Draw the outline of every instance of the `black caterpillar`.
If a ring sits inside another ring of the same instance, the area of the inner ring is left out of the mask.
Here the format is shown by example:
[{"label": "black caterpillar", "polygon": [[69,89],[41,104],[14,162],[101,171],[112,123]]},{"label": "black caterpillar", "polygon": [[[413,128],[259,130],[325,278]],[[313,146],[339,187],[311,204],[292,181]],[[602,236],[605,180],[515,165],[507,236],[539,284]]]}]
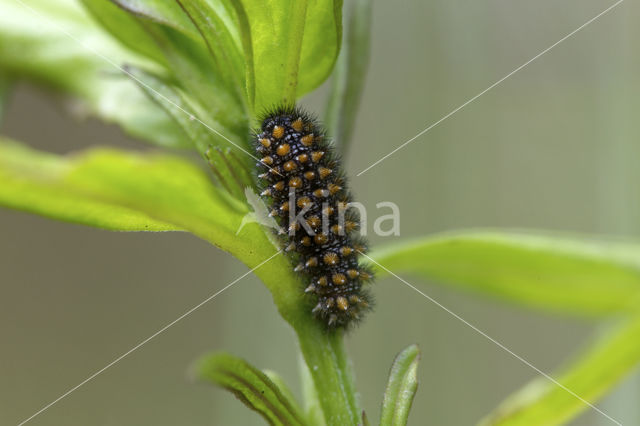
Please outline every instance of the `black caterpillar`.
[{"label": "black caterpillar", "polygon": [[330,329],[349,326],[361,318],[371,305],[371,297],[362,286],[373,278],[371,271],[358,263],[359,252],[366,252],[366,246],[363,239],[355,233],[359,226],[359,216],[348,208],[352,198],[347,188],[340,162],[326,138],[325,132],[313,117],[296,107],[284,106],[264,115],[261,127],[254,135],[255,150],[262,158],[257,165],[262,173],[257,177],[262,196],[271,208],[271,216],[275,217],[280,227],[284,249],[295,266],[294,271],[301,273],[305,282],[305,292],[310,294],[315,305],[311,312]]}]

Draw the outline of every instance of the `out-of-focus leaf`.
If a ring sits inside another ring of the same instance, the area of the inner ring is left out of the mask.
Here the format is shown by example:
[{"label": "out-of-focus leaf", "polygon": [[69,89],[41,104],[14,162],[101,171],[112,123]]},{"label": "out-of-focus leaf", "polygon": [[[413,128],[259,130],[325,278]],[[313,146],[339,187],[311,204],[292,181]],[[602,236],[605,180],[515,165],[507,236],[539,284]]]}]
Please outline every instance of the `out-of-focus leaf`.
[{"label": "out-of-focus leaf", "polygon": [[257,412],[271,425],[301,425],[306,424],[296,401],[287,396],[269,377],[243,360],[228,354],[215,354],[204,358],[196,365],[196,374],[199,378],[213,383],[230,391],[243,403]]},{"label": "out-of-focus leaf", "polygon": [[243,57],[237,24],[234,20],[235,16],[227,1],[216,2],[210,5],[204,0],[177,0],[196,26],[205,42],[218,70],[229,85],[235,88],[244,88],[244,78],[245,62]]},{"label": "out-of-focus leaf", "polygon": [[139,23],[136,18],[130,15],[130,13],[113,2],[109,0],[81,0],[86,9],[91,13],[92,17],[104,27],[110,34],[116,38],[128,48],[161,64],[166,65],[166,61],[163,54],[154,41]]},{"label": "out-of-focus leaf", "polygon": [[[355,398],[355,388],[348,364],[341,332],[327,333],[323,325],[310,316],[308,302],[300,288],[304,285],[292,270],[289,260],[282,255],[259,224],[247,223],[240,229],[244,217],[249,211],[248,206],[213,186],[208,176],[193,164],[175,156],[124,152],[111,149],[95,149],[69,156],[48,155],[31,150],[24,154],[18,168],[12,168],[13,179],[0,183],[3,192],[18,184],[40,183],[38,163],[44,158],[63,171],[43,179],[51,186],[47,195],[52,201],[69,193],[81,195],[89,199],[143,213],[153,220],[167,224],[173,229],[186,230],[230,253],[247,265],[267,286],[281,315],[296,330],[302,352],[308,365],[328,424],[355,425],[359,423],[360,409]],[[25,195],[19,208],[35,213],[68,220],[62,213],[63,209],[56,210],[47,205],[39,205]],[[13,206],[8,202],[0,199],[0,205]],[[77,221],[97,226],[95,222]],[[12,156],[5,157],[10,165]]]},{"label": "out-of-focus leaf", "polygon": [[184,11],[176,1],[172,0],[108,0],[113,2],[125,10],[133,14],[156,22],[175,29],[197,41],[202,41],[197,29]]},{"label": "out-of-focus leaf", "polygon": [[241,0],[229,0],[237,18],[237,24],[239,31],[245,67],[244,73],[245,79],[245,93],[251,115],[254,116],[255,112],[256,81],[254,59],[253,44],[249,19],[243,6]]},{"label": "out-of-focus leaf", "polygon": [[210,147],[205,154],[214,175],[219,186],[225,188],[231,195],[240,200],[245,200],[245,189],[252,187],[252,181],[251,172],[235,152],[230,148],[223,149],[218,147]]},{"label": "out-of-focus leaf", "polygon": [[78,159],[68,158],[62,159],[54,155],[50,155],[31,150],[23,146],[3,140],[0,144],[0,204],[11,208],[39,214],[60,220],[92,226],[110,230],[129,231],[161,231],[180,230],[180,228],[165,222],[154,219],[145,213],[132,208],[95,197],[88,196],[76,185],[66,179],[72,169],[78,165]]},{"label": "out-of-focus leaf", "polygon": [[265,369],[261,372],[263,372],[266,377],[273,382],[280,391],[286,400],[293,402],[299,414],[302,414],[298,403],[293,393],[282,377],[276,371]]},{"label": "out-of-focus leaf", "polygon": [[621,242],[517,232],[489,231],[467,231],[425,238],[381,249],[370,256],[385,268],[374,265],[379,276],[387,275],[386,267],[395,273],[411,273],[427,279],[454,285],[460,288],[552,312],[589,317],[638,312],[640,305],[640,245]]},{"label": "out-of-focus leaf", "polygon": [[242,102],[241,96],[233,85],[225,81],[212,59],[204,43],[197,43],[175,30],[152,23],[141,21],[159,45],[168,61],[175,87],[181,91],[183,100],[188,106],[186,110],[209,128],[223,136],[218,139],[221,145],[248,147],[249,143],[247,136],[249,132],[247,115]]},{"label": "out-of-focus leaf", "polygon": [[146,0],[113,0],[120,6],[133,15],[162,52],[167,63],[174,84],[183,89],[183,101],[190,103],[189,112],[225,137],[220,140],[229,139],[236,145],[247,144],[245,140],[248,133],[247,119],[238,78],[231,77],[241,72],[242,66],[238,61],[238,49],[225,25],[205,2],[189,2]]},{"label": "out-of-focus leaf", "polygon": [[[621,325],[596,342],[566,370],[554,375],[565,389],[543,377],[538,377],[507,399],[488,416],[479,423],[483,426],[497,426],[560,425],[565,424],[579,413],[591,409],[585,401],[593,404],[616,384],[630,373],[640,362],[640,317],[634,317]],[[604,423],[613,422],[610,413],[599,413],[603,418]]]},{"label": "out-of-focus leaf", "polygon": [[184,131],[195,147],[202,152],[209,163],[216,178],[218,184],[239,200],[244,200],[244,191],[246,187],[251,187],[253,183],[252,175],[248,165],[252,163],[250,156],[236,147],[219,148],[219,145],[224,145],[224,141],[220,142],[220,136],[209,129],[196,118],[185,113],[189,107],[183,100],[181,93],[162,81],[157,77],[134,68],[129,68],[129,72],[139,81],[145,81],[140,86],[143,91],[160,106],[164,108],[167,112]]},{"label": "out-of-focus leaf", "polygon": [[184,135],[163,110],[153,103],[117,68],[124,63],[144,64],[144,60],[118,46],[74,0],[61,0],[54,2],[46,0],[31,0],[26,7],[15,1],[0,2],[0,69],[15,78],[27,79],[78,98],[82,106],[92,113],[108,121],[117,123],[132,135],[166,146],[185,147]]},{"label": "out-of-focus leaf", "polygon": [[332,75],[332,87],[326,114],[325,122],[330,134],[335,140],[343,155],[345,154],[351,141],[361,97],[366,77],[369,59],[372,15],[372,0],[354,0],[349,25],[346,31],[346,41],[343,45],[334,71]]},{"label": "out-of-focus leaf", "polygon": [[164,81],[157,76],[134,67],[127,67],[127,71],[134,81],[146,95],[169,115],[173,120],[183,131],[186,137],[194,148],[199,148],[201,152],[214,143],[214,133],[197,121],[195,116],[190,116],[186,109],[190,107],[184,101],[182,95],[169,84]]},{"label": "out-of-focus leaf", "polygon": [[9,101],[10,94],[11,90],[11,81],[8,76],[0,70],[0,126],[2,125],[7,105]]},{"label": "out-of-focus leaf", "polygon": [[[166,66],[159,77],[133,66],[129,67],[133,78],[140,88],[144,92],[179,123],[189,119],[197,126],[204,127],[197,132],[207,137],[192,139],[193,145],[203,154],[208,146],[247,146],[248,125],[241,89],[243,65],[239,50],[226,26],[206,4],[198,1],[181,4],[170,2],[140,1],[120,1],[121,9],[107,0],[82,0],[109,32],[126,46]],[[184,17],[190,24],[168,25],[167,21],[174,15]],[[198,24],[197,29],[191,22],[191,18]]]},{"label": "out-of-focus leaf", "polygon": [[420,352],[416,345],[411,345],[398,354],[394,360],[390,373],[382,404],[380,426],[406,426],[412,403],[418,386],[417,372]]},{"label": "out-of-focus leaf", "polygon": [[[301,96],[321,84],[328,76],[332,69],[338,54],[341,41],[341,16],[342,0],[282,0],[266,3],[259,0],[231,0],[241,4],[248,20],[250,34],[243,34],[244,40],[250,40],[256,89],[255,111],[259,112],[282,103],[294,103],[297,96]],[[240,26],[246,32],[246,26]],[[249,53],[245,47],[245,56]]]},{"label": "out-of-focus leaf", "polygon": [[[7,197],[0,201],[3,205],[62,219],[71,220],[65,216],[73,214],[72,205],[66,204],[60,207],[55,203],[56,197],[66,201],[69,197],[118,207],[139,213],[163,224],[162,229],[179,229],[188,230],[229,251],[237,251],[242,245],[236,236],[239,223],[248,210],[245,205],[217,190],[212,186],[208,177],[201,169],[178,157],[154,153],[145,154],[98,148],[66,156],[46,154],[3,141],[0,162],[3,166],[4,181],[1,186]],[[109,217],[101,217],[99,211],[92,211],[97,219],[95,224],[81,218],[74,221],[101,227],[103,222],[109,224]],[[19,191],[35,187],[39,189],[36,197],[29,191]],[[48,197],[47,202],[39,202],[40,197]],[[114,225],[109,229],[119,229]]]},{"label": "out-of-focus leaf", "polygon": [[367,416],[365,411],[362,411],[362,426],[370,426],[370,423]]}]

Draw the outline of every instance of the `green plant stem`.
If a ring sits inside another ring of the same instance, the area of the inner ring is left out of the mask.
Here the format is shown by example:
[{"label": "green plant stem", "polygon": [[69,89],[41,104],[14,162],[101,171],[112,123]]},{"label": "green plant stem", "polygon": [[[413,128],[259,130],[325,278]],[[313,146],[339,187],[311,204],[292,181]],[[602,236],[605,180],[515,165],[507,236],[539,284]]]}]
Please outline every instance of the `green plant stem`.
[{"label": "green plant stem", "polygon": [[[360,410],[356,397],[354,378],[349,360],[344,347],[343,333],[339,331],[329,333],[322,324],[310,315],[310,307],[301,290],[302,284],[298,276],[293,273],[288,258],[280,254],[253,271],[268,288],[281,315],[295,330],[303,357],[313,380],[320,405],[327,425],[357,425],[360,421]],[[251,234],[250,244],[242,250],[234,250],[234,255],[248,265],[255,265],[274,255],[274,248],[268,240],[263,228],[255,223],[245,227],[239,237]]]},{"label": "green plant stem", "polygon": [[357,401],[353,374],[351,370],[351,366],[344,345],[343,332],[328,333],[315,322],[305,322],[297,324],[296,329],[302,353],[315,384],[316,391],[328,425],[358,425],[360,417],[360,409]]}]

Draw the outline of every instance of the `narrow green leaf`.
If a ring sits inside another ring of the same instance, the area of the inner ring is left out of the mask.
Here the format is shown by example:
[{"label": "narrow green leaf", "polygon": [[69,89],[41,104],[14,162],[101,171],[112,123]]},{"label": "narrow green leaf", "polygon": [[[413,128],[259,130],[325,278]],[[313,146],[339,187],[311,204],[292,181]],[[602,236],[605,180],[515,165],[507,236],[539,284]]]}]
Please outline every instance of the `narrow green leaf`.
[{"label": "narrow green leaf", "polygon": [[[208,177],[201,169],[178,157],[154,153],[145,154],[107,149],[94,149],[68,156],[45,154],[8,143],[4,141],[1,159],[6,180],[2,186],[4,193],[12,197],[2,204],[62,219],[70,220],[58,214],[72,215],[74,211],[71,204],[57,205],[56,196],[65,201],[67,197],[119,207],[136,212],[165,225],[160,229],[186,229],[229,251],[238,246],[236,232],[243,217],[247,212],[247,207],[213,187]],[[111,212],[102,213],[95,210],[96,224],[80,218],[77,222],[102,227],[102,222],[112,220]],[[48,202],[39,202],[40,198],[46,195]],[[35,187],[40,190],[34,194],[29,190]]]},{"label": "narrow green leaf", "polygon": [[[31,0],[27,8],[14,1],[0,2],[0,67],[9,75],[18,79],[26,79],[76,98],[81,102],[75,104],[76,111],[82,107],[92,114],[120,125],[130,134],[164,146],[185,147],[183,134],[162,109],[149,100],[117,67],[123,63],[144,64],[146,60],[121,47],[105,33],[75,0],[62,0],[54,2],[46,0]],[[145,64],[153,68],[152,62]]]},{"label": "narrow green leaf", "polygon": [[244,72],[245,80],[245,92],[252,118],[255,114],[255,88],[256,84],[253,45],[249,20],[241,0],[229,0],[237,18],[237,23],[240,34],[244,58],[245,68]]},{"label": "narrow green leaf", "polygon": [[621,242],[517,232],[491,231],[469,231],[424,238],[378,250],[372,257],[384,268],[374,265],[379,276],[387,275],[386,267],[395,273],[410,273],[428,279],[457,286],[463,289],[544,310],[565,314],[590,317],[636,312],[640,309],[640,245]]},{"label": "narrow green leaf", "polygon": [[0,70],[0,126],[2,126],[3,121],[7,106],[11,93],[11,81],[8,75]]},{"label": "narrow green leaf", "polygon": [[311,0],[308,4],[304,32],[301,49],[297,96],[301,96],[316,88],[326,80],[331,73],[338,57],[342,41],[342,16],[343,0]]},{"label": "narrow green leaf", "polygon": [[[559,425],[566,424],[579,413],[591,409],[585,401],[593,404],[638,366],[640,359],[640,317],[636,317],[625,322],[597,341],[589,348],[564,371],[554,375],[563,388],[543,377],[539,377],[508,398],[489,415],[479,423],[483,426],[498,426]],[[608,416],[612,416],[617,421],[612,413],[601,414],[605,423],[610,422],[614,424]]]},{"label": "narrow green leaf", "polygon": [[172,80],[176,90],[180,90],[184,102],[188,104],[186,111],[200,122],[217,132],[218,140],[223,144],[230,144],[229,140],[235,145],[248,147],[249,143],[247,136],[249,134],[248,119],[241,96],[235,86],[225,81],[204,44],[195,42],[175,30],[148,22],[140,21],[156,41],[164,53],[172,74]]},{"label": "narrow green leaf", "polygon": [[[332,69],[338,54],[341,38],[341,0],[282,0],[265,3],[259,0],[234,0],[234,3],[240,2],[248,20],[250,34],[246,34],[246,27],[242,25],[244,41],[251,40],[256,95],[255,110],[259,112],[282,103],[293,103],[300,96],[321,84],[328,76]],[[245,57],[248,52],[245,46]]]},{"label": "narrow green leaf", "polygon": [[234,14],[227,8],[228,4],[226,1],[216,2],[210,6],[205,0],[176,0],[190,18],[199,31],[206,44],[215,64],[216,69],[230,86],[238,89],[243,88],[243,75],[245,67],[237,25],[234,21]]},{"label": "narrow green leaf", "polygon": [[418,386],[417,372],[419,360],[420,352],[417,345],[411,345],[398,354],[394,360],[390,373],[382,404],[381,417],[380,426],[406,426],[412,403]]},{"label": "narrow green leaf", "polygon": [[365,411],[362,411],[362,426],[370,426],[370,423],[367,416]]},{"label": "narrow green leaf", "polygon": [[260,414],[270,425],[301,425],[305,424],[301,411],[295,400],[288,398],[276,384],[263,373],[243,360],[227,354],[215,354],[203,358],[196,366],[196,374],[200,379],[209,381],[230,391],[243,403]]},{"label": "narrow green leaf", "polygon": [[71,170],[77,163],[71,158],[62,159],[56,156],[44,154],[4,140],[0,140],[0,205],[39,214],[60,220],[92,226],[110,230],[129,231],[160,231],[181,230],[177,226],[152,218],[147,214],[125,206],[95,197],[88,197],[75,185],[65,180]]},{"label": "narrow green leaf", "polygon": [[[354,425],[359,424],[361,411],[357,402],[354,382],[344,346],[342,333],[327,333],[322,324],[313,318],[302,289],[304,284],[294,272],[288,259],[280,254],[263,227],[255,223],[249,223],[241,228],[245,215],[249,213],[247,205],[215,188],[206,174],[189,162],[175,156],[133,153],[99,148],[67,157],[30,152],[19,171],[21,179],[30,183],[38,180],[33,175],[40,171],[39,160],[35,160],[30,170],[30,157],[45,157],[63,171],[45,180],[56,185],[48,194],[53,204],[37,207],[33,198],[29,199],[30,189],[26,189],[21,209],[65,220],[61,212],[74,207],[55,208],[56,197],[69,193],[79,194],[91,201],[95,200],[145,214],[151,219],[169,224],[176,229],[184,229],[232,254],[247,265],[267,286],[281,315],[294,329],[299,339],[301,350],[308,365],[327,424]],[[10,181],[0,186],[4,191],[15,183]],[[97,226],[94,222],[80,222]],[[8,205],[0,198],[0,204]]]},{"label": "narrow green leaf", "polygon": [[134,15],[142,17],[172,28],[188,36],[192,39],[197,41],[201,41],[201,37],[196,28],[187,15],[175,1],[171,0],[109,0],[118,5],[118,6]]},{"label": "narrow green leaf", "polygon": [[128,48],[161,64],[167,66],[166,61],[162,52],[140,24],[137,19],[124,9],[120,7],[110,0],[81,0],[82,4],[91,14],[94,19],[99,23],[114,37],[122,43]]},{"label": "narrow green leaf", "polygon": [[187,112],[190,107],[184,100],[183,95],[168,83],[157,76],[132,66],[126,68],[132,79],[146,95],[169,115],[178,126],[182,129],[189,144],[203,152],[210,146],[217,143],[214,138],[215,134],[208,129]]},{"label": "narrow green leaf", "polygon": [[218,147],[210,147],[205,154],[219,186],[224,188],[233,196],[239,200],[245,200],[245,189],[252,187],[252,179],[251,170],[247,168],[245,162],[230,148],[222,149]]},{"label": "narrow green leaf", "polygon": [[[161,71],[172,78],[163,78],[165,92],[170,85],[174,91],[181,89],[183,93],[179,96],[183,115],[187,117],[191,114],[224,136],[217,139],[223,145],[227,144],[226,137],[238,145],[246,144],[245,137],[248,131],[247,118],[243,101],[241,78],[243,63],[239,47],[239,37],[235,31],[237,42],[234,38],[234,25],[225,9],[219,6],[214,10],[201,0],[180,3],[131,0],[118,1],[121,9],[107,0],[82,0],[108,31],[130,48],[154,59],[167,67]],[[148,79],[143,76],[136,76],[139,87],[157,101],[158,106],[166,110],[175,109],[175,101],[163,95],[149,92],[157,91],[154,79]],[[188,25],[177,20],[175,25],[166,24],[174,15],[183,17],[188,21]]]},{"label": "narrow green leaf", "polygon": [[301,412],[298,402],[297,402],[296,398],[291,390],[282,377],[276,372],[265,368],[262,372],[273,382],[285,398],[287,401],[291,401],[296,408],[299,415]]},{"label": "narrow green leaf", "polygon": [[344,43],[332,76],[332,87],[327,108],[325,122],[330,134],[335,140],[343,155],[346,153],[352,137],[358,110],[365,82],[369,60],[372,13],[372,0],[356,0],[352,6],[351,15],[346,33],[346,43]]}]

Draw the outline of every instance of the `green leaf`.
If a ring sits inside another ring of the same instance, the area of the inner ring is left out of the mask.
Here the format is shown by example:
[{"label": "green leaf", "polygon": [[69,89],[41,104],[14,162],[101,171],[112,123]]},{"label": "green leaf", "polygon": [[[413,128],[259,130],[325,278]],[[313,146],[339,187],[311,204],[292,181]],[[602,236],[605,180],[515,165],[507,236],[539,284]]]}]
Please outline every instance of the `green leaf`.
[{"label": "green leaf", "polygon": [[239,30],[245,66],[244,74],[245,78],[245,93],[252,118],[255,115],[255,101],[256,83],[254,59],[253,45],[249,20],[243,5],[240,0],[229,0],[237,18],[237,25]]},{"label": "green leaf", "polygon": [[[309,305],[302,290],[305,285],[294,272],[289,260],[282,255],[262,226],[255,223],[248,223],[240,229],[244,216],[249,213],[248,206],[213,186],[208,176],[199,168],[179,157],[150,153],[146,154],[104,149],[95,149],[69,156],[60,156],[28,150],[16,167],[12,166],[13,179],[1,182],[2,191],[10,191],[15,184],[40,184],[43,178],[38,176],[44,158],[52,164],[48,167],[62,170],[43,179],[51,187],[42,186],[42,196],[49,196],[53,204],[36,205],[37,197],[31,197],[30,187],[13,191],[15,197],[24,196],[20,203],[23,210],[67,220],[63,213],[73,207],[56,208],[56,198],[73,194],[92,202],[98,201],[144,214],[153,220],[167,224],[173,228],[186,230],[231,253],[253,270],[269,289],[280,314],[295,329],[303,355],[310,369],[327,424],[356,425],[360,418],[354,383],[344,346],[342,332],[327,333],[323,325],[312,317]],[[4,163],[13,164],[13,156],[3,155]],[[0,204],[11,206],[11,200],[0,199]],[[79,222],[100,226],[92,221]]]},{"label": "green leaf", "polygon": [[362,411],[362,426],[370,426],[370,423],[367,416],[365,411]]},{"label": "green leaf", "polygon": [[[59,156],[43,153],[3,141],[0,156],[4,181],[2,185],[3,194],[9,198],[0,199],[1,204],[65,220],[73,220],[74,206],[69,204],[57,205],[56,196],[64,201],[69,199],[109,205],[136,212],[143,218],[148,217],[161,224],[161,229],[183,229],[188,230],[230,251],[235,246],[236,231],[248,207],[212,187],[208,177],[201,169],[178,157],[156,153],[145,154],[101,148],[93,149],[67,156]],[[95,223],[81,217],[75,222],[104,227],[103,223],[113,220],[112,212],[94,210]],[[144,230],[131,227],[125,229]]]},{"label": "green leaf", "polygon": [[167,115],[171,117],[174,123],[180,127],[184,133],[185,137],[194,148],[199,148],[200,152],[204,152],[208,147],[216,143],[215,134],[198,121],[196,121],[194,116],[190,116],[187,109],[189,106],[185,101],[181,93],[159,77],[135,67],[130,66],[126,68],[132,79],[149,98],[161,108],[166,111]]},{"label": "green leaf", "polygon": [[[297,97],[306,93],[321,84],[328,76],[332,69],[338,54],[341,40],[341,14],[342,2],[338,0],[281,0],[266,3],[260,0],[232,0],[238,8],[240,4],[248,21],[248,35],[246,25],[241,24],[245,46],[245,55],[252,53],[256,95],[255,110],[259,112],[282,103],[294,103]],[[246,44],[247,40],[251,40],[251,48],[249,53]]]},{"label": "green leaf", "polygon": [[252,177],[251,170],[247,168],[245,162],[230,148],[222,149],[218,147],[212,147],[207,150],[205,155],[214,174],[218,186],[224,188],[233,196],[239,200],[245,200],[245,189],[252,187]]},{"label": "green leaf", "polygon": [[0,68],[16,79],[27,79],[46,87],[78,98],[82,107],[92,114],[120,125],[130,134],[164,146],[185,147],[184,135],[163,110],[150,101],[117,67],[124,63],[147,65],[153,69],[153,64],[121,47],[110,38],[74,0],[63,0],[52,2],[45,0],[32,0],[26,7],[17,2],[0,2]]},{"label": "green leaf", "polygon": [[369,60],[372,16],[372,0],[356,0],[353,4],[346,39],[339,56],[332,78],[332,87],[327,108],[325,123],[331,134],[344,156],[351,141],[354,129],[357,114],[365,82]]},{"label": "green leaf", "polygon": [[153,219],[147,214],[125,206],[96,198],[88,197],[74,184],[64,179],[78,162],[70,159],[62,160],[54,156],[41,153],[3,140],[0,144],[0,204],[15,209],[27,211],[65,221],[98,227],[109,230],[132,231],[160,231],[179,230],[180,228],[162,221]]},{"label": "green leaf", "polygon": [[188,15],[199,31],[206,44],[217,70],[229,85],[238,89],[242,87],[243,75],[245,68],[245,62],[243,57],[237,24],[234,20],[235,16],[231,7],[227,1],[216,2],[210,6],[203,0],[176,0]]},{"label": "green leaf", "polygon": [[418,386],[417,372],[420,354],[417,345],[411,345],[396,356],[392,365],[382,404],[381,417],[380,422],[381,426],[403,426],[407,424],[408,418],[413,400]]},{"label": "green leaf", "polygon": [[81,0],[84,7],[91,13],[92,17],[112,35],[120,41],[124,46],[165,66],[167,65],[163,54],[154,41],[139,23],[137,19],[124,9],[120,7],[110,0]]},{"label": "green leaf", "polygon": [[[201,1],[186,2],[182,5],[171,2],[139,1],[119,1],[121,9],[106,0],[83,0],[88,8],[93,11],[105,28],[125,45],[146,56],[151,57],[166,67],[161,72],[144,72],[137,70],[132,76],[138,86],[161,108],[167,111],[174,119],[185,120],[189,118],[215,135],[215,145],[239,145],[247,145],[248,124],[240,83],[243,64],[238,42],[234,41],[231,30],[227,30],[226,24],[233,26],[233,22],[223,22],[215,12],[220,12],[220,16],[229,17],[220,6],[216,11]],[[210,144],[204,141],[193,145],[203,153]],[[171,25],[166,24],[174,15],[179,18]],[[134,65],[129,68],[134,70],[142,68]],[[167,95],[168,90],[172,92],[172,96]]]},{"label": "green leaf", "polygon": [[409,273],[428,279],[453,285],[463,289],[547,311],[586,317],[604,316],[625,313],[636,313],[640,307],[640,245],[622,242],[517,232],[493,231],[466,231],[424,238],[381,249],[370,256],[382,266],[374,265],[379,276],[387,275],[389,270],[395,273]]},{"label": "green leaf", "polygon": [[283,395],[287,401],[292,401],[299,414],[300,412],[299,406],[293,393],[282,377],[276,372],[265,368],[262,372],[273,382]]},{"label": "green leaf", "polygon": [[[617,383],[629,374],[640,362],[640,317],[636,317],[622,323],[596,342],[563,372],[554,375],[565,389],[543,377],[539,377],[508,398],[492,413],[479,423],[483,426],[499,426],[558,425],[565,424],[581,412],[591,409],[585,401],[593,404]],[[599,413],[603,418],[604,423],[613,422],[608,413]]]},{"label": "green leaf", "polygon": [[327,79],[333,69],[340,51],[342,40],[342,14],[343,0],[309,0],[300,57],[297,95],[301,96],[315,89]]},{"label": "green leaf", "polygon": [[0,70],[0,126],[2,125],[6,109],[11,93],[12,86],[10,78],[5,73]]},{"label": "green leaf", "polygon": [[249,134],[248,119],[241,97],[236,87],[225,81],[204,44],[195,42],[182,34],[172,29],[148,22],[141,21],[146,29],[156,41],[166,57],[172,75],[172,79],[176,90],[180,90],[183,100],[188,106],[183,112],[187,116],[191,115],[196,118],[200,124],[205,123],[207,128],[216,134],[221,145],[232,143],[237,146],[249,147],[248,134]]},{"label": "green leaf", "polygon": [[158,0],[109,0],[118,5],[118,6],[134,15],[147,19],[172,28],[184,34],[197,41],[201,41],[200,34],[185,12],[176,1]]},{"label": "green leaf", "polygon": [[239,49],[227,25],[234,26],[230,20],[224,21],[219,16],[230,17],[221,5],[215,10],[202,1],[181,2],[175,1],[137,0],[114,0],[123,8],[133,14],[164,55],[175,86],[183,89],[183,99],[191,104],[188,113],[193,115],[224,136],[221,140],[230,139],[239,145],[248,144],[245,140],[248,133],[247,118],[238,76],[242,69],[242,64]]},{"label": "green leaf", "polygon": [[257,412],[271,425],[301,425],[305,424],[301,411],[295,401],[287,396],[269,377],[243,360],[227,354],[215,354],[203,358],[196,366],[196,373],[199,378],[211,382],[228,390],[247,406]]}]

